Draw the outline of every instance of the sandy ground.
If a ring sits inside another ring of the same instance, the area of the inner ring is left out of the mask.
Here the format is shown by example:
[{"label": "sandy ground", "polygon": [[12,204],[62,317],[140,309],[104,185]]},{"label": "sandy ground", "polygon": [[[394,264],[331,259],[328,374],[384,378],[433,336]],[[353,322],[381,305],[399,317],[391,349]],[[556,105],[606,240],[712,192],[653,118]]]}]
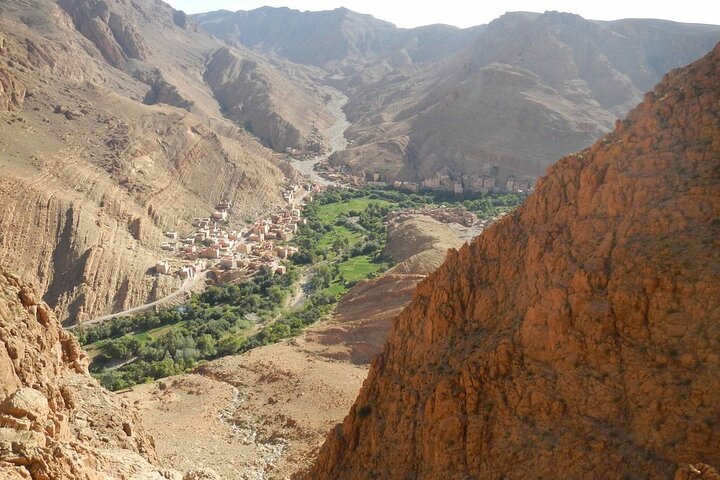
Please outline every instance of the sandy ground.
[{"label": "sandy ground", "polygon": [[367,373],[367,367],[334,361],[309,352],[303,337],[252,351],[240,356],[228,357],[203,365],[195,373],[168,378],[151,384],[137,387],[123,396],[139,408],[147,429],[154,435],[157,449],[164,464],[182,470],[201,467],[213,469],[225,479],[287,479],[294,472],[308,466],[330,429],[343,418],[352,404]]}]

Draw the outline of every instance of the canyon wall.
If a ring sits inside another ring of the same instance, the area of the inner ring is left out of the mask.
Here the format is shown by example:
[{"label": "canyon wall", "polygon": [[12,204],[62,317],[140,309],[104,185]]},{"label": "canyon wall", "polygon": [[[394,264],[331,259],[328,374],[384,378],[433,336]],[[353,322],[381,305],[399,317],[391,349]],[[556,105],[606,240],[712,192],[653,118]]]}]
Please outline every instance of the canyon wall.
[{"label": "canyon wall", "polygon": [[386,349],[374,360],[368,379],[348,416],[330,434],[308,479],[614,478],[717,478],[707,465],[720,466],[720,214],[720,44],[704,58],[689,66],[671,72],[614,130],[591,147],[554,164],[524,205],[449,257],[443,266],[419,285],[411,304],[396,318]]},{"label": "canyon wall", "polygon": [[63,330],[49,307],[39,300],[39,296],[32,286],[11,275],[0,271],[0,476],[4,479],[56,479],[83,478],[97,480],[125,478],[162,479],[180,478],[177,473],[161,469],[158,465],[153,440],[145,431],[130,406],[102,388],[88,373],[86,356],[73,336]]}]

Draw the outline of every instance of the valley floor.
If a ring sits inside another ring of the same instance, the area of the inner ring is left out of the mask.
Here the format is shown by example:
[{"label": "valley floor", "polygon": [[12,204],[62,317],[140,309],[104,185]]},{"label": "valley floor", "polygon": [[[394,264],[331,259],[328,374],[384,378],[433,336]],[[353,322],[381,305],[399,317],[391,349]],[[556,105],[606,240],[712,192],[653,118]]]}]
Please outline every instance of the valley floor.
[{"label": "valley floor", "polygon": [[137,406],[146,426],[154,435],[157,450],[163,463],[183,470],[201,467],[212,468],[225,479],[283,479],[300,470],[309,467],[328,431],[343,418],[355,399],[368,370],[368,366],[332,360],[322,355],[320,345],[308,340],[307,333],[297,338],[250,351],[243,355],[227,357],[205,364],[194,373],[167,378],[148,385],[140,385],[121,396]]}]

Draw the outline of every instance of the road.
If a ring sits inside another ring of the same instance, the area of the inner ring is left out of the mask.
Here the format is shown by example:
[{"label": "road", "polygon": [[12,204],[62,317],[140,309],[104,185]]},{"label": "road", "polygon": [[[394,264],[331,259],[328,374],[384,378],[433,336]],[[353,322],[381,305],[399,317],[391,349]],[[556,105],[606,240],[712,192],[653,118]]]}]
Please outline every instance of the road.
[{"label": "road", "polygon": [[98,324],[115,318],[133,315],[156,307],[160,307],[172,302],[185,293],[191,291],[195,287],[206,280],[207,275],[207,271],[203,271],[192,279],[186,279],[182,286],[174,292],[153,302],[141,305],[119,312],[103,316],[71,326],[66,327],[67,330],[74,330],[75,328]]}]

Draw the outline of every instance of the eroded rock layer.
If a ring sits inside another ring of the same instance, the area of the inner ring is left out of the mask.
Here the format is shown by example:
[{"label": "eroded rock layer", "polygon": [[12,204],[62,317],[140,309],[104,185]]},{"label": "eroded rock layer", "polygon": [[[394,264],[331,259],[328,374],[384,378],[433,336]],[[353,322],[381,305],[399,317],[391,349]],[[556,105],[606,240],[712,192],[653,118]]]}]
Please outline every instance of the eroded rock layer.
[{"label": "eroded rock layer", "polygon": [[331,433],[309,479],[618,478],[682,478],[713,478],[708,465],[720,465],[720,78],[720,44],[708,56],[685,68],[672,71],[612,132],[590,148],[559,160],[523,206],[448,258],[444,265],[419,286],[411,304],[396,318],[390,340],[374,362],[369,377],[345,421]]},{"label": "eroded rock layer", "polygon": [[134,410],[98,385],[88,374],[86,356],[72,335],[64,331],[48,306],[42,302],[33,287],[20,281],[17,277],[0,272],[0,478],[45,480],[54,479],[104,479],[137,478],[148,479],[179,478],[176,473],[158,468],[153,440],[145,432]]}]

